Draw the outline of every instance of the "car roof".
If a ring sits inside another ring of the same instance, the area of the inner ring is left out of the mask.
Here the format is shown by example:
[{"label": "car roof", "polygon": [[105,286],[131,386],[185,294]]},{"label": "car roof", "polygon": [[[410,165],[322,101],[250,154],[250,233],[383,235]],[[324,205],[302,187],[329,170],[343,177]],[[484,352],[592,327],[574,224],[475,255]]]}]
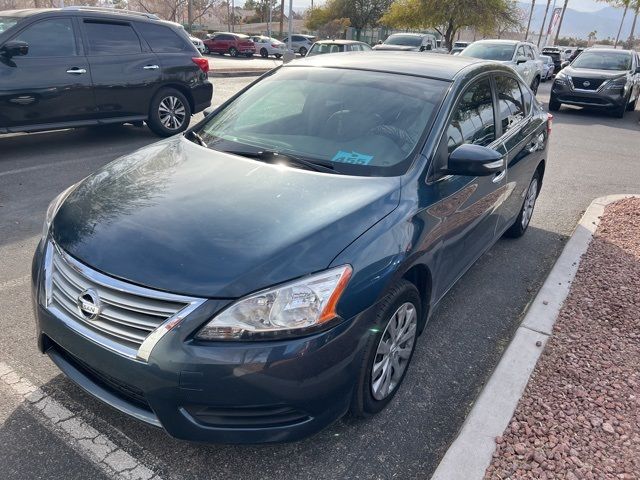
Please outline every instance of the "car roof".
[{"label": "car roof", "polygon": [[320,40],[315,43],[322,44],[363,44],[364,42],[353,40],[348,40],[340,39],[332,40],[327,39],[323,40]]},{"label": "car roof", "polygon": [[529,43],[527,42],[523,42],[518,40],[502,39],[482,39],[472,43],[488,43],[497,44],[514,45],[520,43]]},{"label": "car roof", "polygon": [[70,16],[71,15],[87,15],[105,17],[111,19],[123,19],[161,23],[170,26],[178,26],[182,28],[183,25],[173,22],[162,20],[154,14],[148,13],[131,11],[123,9],[118,9],[95,7],[69,6],[62,8],[35,8],[15,10],[7,10],[0,12],[3,16],[22,17],[60,15]]},{"label": "car roof", "polygon": [[405,32],[399,32],[388,35],[390,36],[397,36],[401,35],[406,36],[417,36],[421,37],[429,35],[433,35],[434,34],[425,33]]},{"label": "car roof", "polygon": [[446,54],[415,52],[396,52],[372,51],[370,52],[357,52],[343,53],[336,55],[321,55],[306,57],[286,65],[282,68],[293,68],[305,66],[367,70],[428,77],[447,81],[451,81],[462,71],[474,66],[479,67],[491,65],[497,68],[513,72],[509,68],[495,62],[467,57],[454,56]]},{"label": "car roof", "polygon": [[597,47],[592,47],[582,50],[585,51],[593,51],[611,53],[627,53],[631,54],[635,52],[634,51],[625,49],[603,48]]}]

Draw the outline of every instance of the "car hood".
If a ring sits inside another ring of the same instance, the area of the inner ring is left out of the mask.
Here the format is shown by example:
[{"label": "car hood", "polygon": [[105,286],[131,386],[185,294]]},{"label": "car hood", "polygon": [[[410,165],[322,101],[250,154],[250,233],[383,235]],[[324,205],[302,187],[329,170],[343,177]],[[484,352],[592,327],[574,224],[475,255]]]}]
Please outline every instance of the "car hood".
[{"label": "car hood", "polygon": [[607,79],[616,78],[624,76],[628,73],[627,71],[607,70],[602,70],[581,68],[577,68],[569,66],[562,70],[562,72],[570,76],[574,76],[582,78]]},{"label": "car hood", "polygon": [[78,260],[108,275],[147,287],[194,296],[214,298],[236,298],[253,291],[326,268],[339,253],[365,231],[396,208],[399,202],[400,177],[361,177],[328,174],[269,164],[203,148],[179,136],[147,147],[111,163],[82,181],[63,203],[53,221],[52,236],[58,245]]},{"label": "car hood", "polygon": [[419,51],[419,47],[406,46],[402,45],[398,45],[378,44],[380,45],[376,45],[372,48],[375,50],[398,51]]}]

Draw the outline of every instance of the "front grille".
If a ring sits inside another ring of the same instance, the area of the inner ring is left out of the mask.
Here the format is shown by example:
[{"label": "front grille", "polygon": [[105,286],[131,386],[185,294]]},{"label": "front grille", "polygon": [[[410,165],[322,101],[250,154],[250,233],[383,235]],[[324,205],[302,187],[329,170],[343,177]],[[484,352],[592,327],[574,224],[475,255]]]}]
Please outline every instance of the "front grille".
[{"label": "front grille", "polygon": [[59,346],[52,341],[50,341],[51,346],[57,353],[89,379],[117,396],[145,410],[152,411],[148,403],[142,390],[134,386],[113,377],[91,366],[70,353]]},{"label": "front grille", "polygon": [[[576,77],[572,77],[572,81],[574,89],[591,90],[596,90],[604,83],[605,79],[584,78],[580,77]],[[584,85],[586,81],[587,85]]]},{"label": "front grille", "polygon": [[286,406],[225,407],[215,407],[209,406],[189,405],[184,408],[193,418],[204,424],[221,428],[244,428],[248,427],[259,428],[264,428],[293,425],[304,422],[310,419],[309,415],[299,410]]},{"label": "front grille", "polygon": [[604,106],[610,104],[607,100],[594,96],[593,97],[589,96],[564,95],[563,95],[559,99],[565,102],[570,102],[586,104],[593,105],[600,105]]},{"label": "front grille", "polygon": [[[82,327],[83,333],[92,332],[92,340],[105,340],[105,344],[129,356],[134,356],[147,337],[162,325],[184,315],[200,304],[202,300],[170,294],[140,287],[109,277],[91,269],[71,257],[51,242],[48,247],[46,275],[47,295],[47,306],[50,310],[57,309]],[[92,315],[80,307],[81,296],[86,299],[88,294],[92,305],[97,304],[99,313]]]}]

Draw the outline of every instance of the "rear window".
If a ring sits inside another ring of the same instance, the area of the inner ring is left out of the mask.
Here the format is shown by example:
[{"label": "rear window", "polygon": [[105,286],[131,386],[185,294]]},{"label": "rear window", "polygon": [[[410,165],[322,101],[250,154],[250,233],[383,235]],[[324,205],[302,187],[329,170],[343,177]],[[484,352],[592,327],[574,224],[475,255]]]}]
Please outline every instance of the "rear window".
[{"label": "rear window", "polygon": [[10,28],[17,24],[20,19],[20,17],[3,16],[0,16],[0,34],[6,31]]},{"label": "rear window", "polygon": [[84,25],[87,34],[90,54],[97,55],[122,55],[139,53],[142,51],[139,39],[132,27],[128,24],[95,22],[93,21],[85,21]]},{"label": "rear window", "polygon": [[517,44],[495,43],[474,43],[465,49],[460,55],[463,56],[471,57],[488,60],[505,61],[511,61]]},{"label": "rear window", "polygon": [[171,28],[161,25],[157,25],[149,23],[137,23],[136,27],[148,44],[153,52],[162,53],[181,52],[187,50],[189,48],[184,40],[175,32]]}]

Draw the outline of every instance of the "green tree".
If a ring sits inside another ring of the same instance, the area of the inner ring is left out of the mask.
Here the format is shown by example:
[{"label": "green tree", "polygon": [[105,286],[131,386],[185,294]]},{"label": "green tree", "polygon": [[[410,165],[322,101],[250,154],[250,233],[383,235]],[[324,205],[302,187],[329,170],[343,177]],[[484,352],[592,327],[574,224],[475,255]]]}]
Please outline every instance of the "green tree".
[{"label": "green tree", "polygon": [[376,26],[384,13],[388,9],[391,4],[391,0],[328,0],[324,6],[312,9],[307,16],[306,26],[312,30],[316,30],[334,20],[348,19],[352,27],[356,28],[358,37],[363,28]]}]

